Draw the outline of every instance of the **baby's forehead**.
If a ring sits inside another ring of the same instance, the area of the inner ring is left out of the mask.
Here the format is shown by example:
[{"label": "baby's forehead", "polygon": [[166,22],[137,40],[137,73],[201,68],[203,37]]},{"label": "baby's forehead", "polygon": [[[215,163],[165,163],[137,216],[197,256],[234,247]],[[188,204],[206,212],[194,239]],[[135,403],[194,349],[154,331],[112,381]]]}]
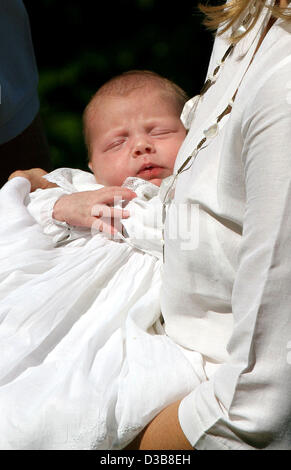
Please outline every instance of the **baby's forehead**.
[{"label": "baby's forehead", "polygon": [[141,109],[139,105],[141,105],[149,100],[151,101],[152,110],[158,109],[162,102],[169,105],[169,112],[172,107],[173,114],[178,115],[180,110],[177,109],[177,100],[173,93],[161,86],[150,84],[137,87],[124,94],[113,93],[103,94],[95,97],[95,102],[92,107],[92,113],[91,117],[94,121],[94,116],[105,111],[110,107],[110,112],[113,112],[112,107],[114,103],[116,111],[118,108],[118,104],[122,105],[128,101],[135,102],[137,105],[137,111]]},{"label": "baby's forehead", "polygon": [[84,121],[84,131],[87,140],[91,140],[93,131],[95,139],[97,131],[104,132],[106,126],[111,130],[115,126],[120,127],[120,116],[126,116],[129,109],[130,114],[129,117],[136,116],[137,119],[142,115],[146,115],[148,119],[156,119],[167,116],[167,118],[180,118],[180,112],[179,105],[175,96],[172,90],[168,90],[159,84],[147,83],[142,86],[137,86],[123,93],[117,93],[115,89],[107,93],[96,94],[91,102]]},{"label": "baby's forehead", "polygon": [[170,102],[175,98],[173,93],[166,89],[164,86],[150,83],[148,83],[141,86],[137,86],[123,93],[119,93],[115,92],[100,95],[99,98],[97,94],[96,107],[100,103],[106,106],[106,102],[109,103],[112,99],[116,100],[120,100],[133,99],[140,100],[141,97],[146,98],[144,99],[154,96]]}]

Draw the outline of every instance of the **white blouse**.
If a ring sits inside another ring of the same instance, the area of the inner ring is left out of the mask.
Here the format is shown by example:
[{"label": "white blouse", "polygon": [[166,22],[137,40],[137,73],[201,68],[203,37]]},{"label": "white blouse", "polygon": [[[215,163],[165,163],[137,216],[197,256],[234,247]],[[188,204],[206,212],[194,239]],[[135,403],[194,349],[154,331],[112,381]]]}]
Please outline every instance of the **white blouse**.
[{"label": "white blouse", "polygon": [[[219,133],[199,153],[191,167],[178,177],[174,201],[168,208],[162,298],[162,310],[168,335],[187,350],[197,351],[202,354],[209,379],[182,400],[179,411],[180,424],[187,438],[195,449],[291,449],[291,362],[288,350],[291,346],[291,48],[291,25],[278,19],[268,33],[249,67],[260,36],[271,15],[265,9],[255,28],[237,45],[227,61],[217,81],[206,94],[199,106],[188,135],[178,155],[176,165],[177,170],[203,137],[203,130],[208,128],[223,111],[239,86],[239,90],[231,114],[224,117],[219,125]],[[170,228],[181,206],[187,206],[193,228],[193,240],[186,241],[171,235]],[[215,43],[209,69],[212,73],[228,46],[227,39],[219,36]]]}]

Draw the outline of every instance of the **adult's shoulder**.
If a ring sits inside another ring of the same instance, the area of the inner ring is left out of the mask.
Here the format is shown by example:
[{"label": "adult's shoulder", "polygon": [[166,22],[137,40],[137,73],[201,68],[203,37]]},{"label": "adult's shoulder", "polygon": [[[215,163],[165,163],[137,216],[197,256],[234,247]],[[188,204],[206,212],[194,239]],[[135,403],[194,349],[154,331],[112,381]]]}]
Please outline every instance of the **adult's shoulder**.
[{"label": "adult's shoulder", "polygon": [[268,104],[272,104],[274,108],[279,110],[281,105],[288,103],[288,97],[290,93],[291,81],[291,24],[279,19],[268,33],[248,70],[240,88],[237,100],[244,110],[245,114],[250,115],[254,111]]},{"label": "adult's shoulder", "polygon": [[14,138],[30,125],[37,113],[39,108],[39,104],[37,90],[38,76],[31,35],[29,20],[27,13],[22,0],[1,0],[0,5],[0,77],[2,101],[0,112],[0,144],[7,142]]}]

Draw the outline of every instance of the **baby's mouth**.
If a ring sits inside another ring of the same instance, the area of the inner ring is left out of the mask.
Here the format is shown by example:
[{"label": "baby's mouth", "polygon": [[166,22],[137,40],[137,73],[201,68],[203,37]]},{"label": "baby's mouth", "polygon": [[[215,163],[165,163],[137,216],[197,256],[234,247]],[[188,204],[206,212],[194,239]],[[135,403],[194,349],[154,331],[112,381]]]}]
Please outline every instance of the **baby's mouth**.
[{"label": "baby's mouth", "polygon": [[143,165],[139,171],[138,170],[137,176],[143,179],[148,180],[159,177],[163,169],[163,168],[157,165],[153,164],[147,164]]}]

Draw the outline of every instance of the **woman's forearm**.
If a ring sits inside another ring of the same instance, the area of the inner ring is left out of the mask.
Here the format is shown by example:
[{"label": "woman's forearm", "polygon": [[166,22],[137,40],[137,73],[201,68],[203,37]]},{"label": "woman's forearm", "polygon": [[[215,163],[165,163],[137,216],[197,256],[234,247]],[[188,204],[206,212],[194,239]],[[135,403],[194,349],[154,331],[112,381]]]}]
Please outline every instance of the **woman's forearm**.
[{"label": "woman's forearm", "polygon": [[183,432],[179,423],[178,414],[178,409],[181,401],[177,401],[161,411],[137,437],[134,441],[127,446],[126,450],[193,450],[193,449]]}]

